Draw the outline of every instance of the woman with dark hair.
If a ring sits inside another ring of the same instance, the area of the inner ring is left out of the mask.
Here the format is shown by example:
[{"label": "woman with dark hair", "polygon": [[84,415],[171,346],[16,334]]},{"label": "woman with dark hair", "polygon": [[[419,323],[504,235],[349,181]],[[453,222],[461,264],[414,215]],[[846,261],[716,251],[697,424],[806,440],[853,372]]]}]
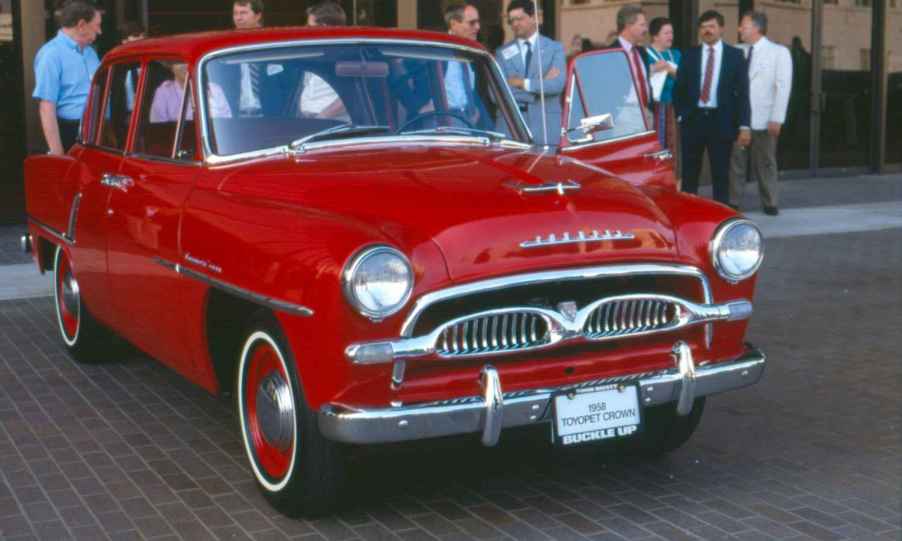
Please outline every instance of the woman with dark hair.
[{"label": "woman with dark hair", "polygon": [[678,148],[678,133],[672,103],[672,94],[681,58],[680,51],[672,48],[674,34],[672,22],[668,18],[658,17],[651,20],[649,27],[651,42],[650,46],[646,48],[646,62],[648,63],[655,105],[655,125],[662,147],[670,149],[674,157],[674,170],[678,187],[680,183],[680,164]]}]

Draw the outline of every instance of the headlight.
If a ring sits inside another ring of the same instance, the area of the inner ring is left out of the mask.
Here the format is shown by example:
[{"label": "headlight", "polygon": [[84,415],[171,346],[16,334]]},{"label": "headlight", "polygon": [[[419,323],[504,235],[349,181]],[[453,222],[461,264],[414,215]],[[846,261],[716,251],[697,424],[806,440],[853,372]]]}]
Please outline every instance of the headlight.
[{"label": "headlight", "polygon": [[343,271],[343,290],[348,301],[361,314],[373,320],[381,320],[397,312],[406,304],[413,288],[413,273],[408,259],[396,249],[385,246],[375,246],[364,249],[351,258]]},{"label": "headlight", "polygon": [[720,226],[712,240],[711,251],[714,267],[721,276],[731,282],[739,282],[752,276],[759,268],[763,260],[763,241],[760,231],[753,222],[746,220],[732,220]]}]

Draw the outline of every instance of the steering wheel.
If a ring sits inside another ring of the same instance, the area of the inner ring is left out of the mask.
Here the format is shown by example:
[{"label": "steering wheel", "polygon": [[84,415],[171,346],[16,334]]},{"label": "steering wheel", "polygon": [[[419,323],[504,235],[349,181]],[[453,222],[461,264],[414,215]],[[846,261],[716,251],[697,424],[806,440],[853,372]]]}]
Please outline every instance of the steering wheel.
[{"label": "steering wheel", "polygon": [[419,114],[406,122],[397,130],[397,133],[402,133],[410,126],[425,119],[432,117],[450,117],[460,121],[469,129],[477,129],[464,115],[455,112],[434,110]]}]

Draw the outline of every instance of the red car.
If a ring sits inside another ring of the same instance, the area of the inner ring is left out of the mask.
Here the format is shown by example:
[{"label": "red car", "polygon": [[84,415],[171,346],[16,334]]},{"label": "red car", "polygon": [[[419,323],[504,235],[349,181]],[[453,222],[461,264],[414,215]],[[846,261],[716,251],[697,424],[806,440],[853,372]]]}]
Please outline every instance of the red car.
[{"label": "red car", "polygon": [[493,58],[475,43],[440,34],[374,29],[331,28],[209,33],[133,42],[108,53],[94,80],[79,143],[65,157],[37,156],[26,160],[28,237],[40,270],[53,272],[59,335],[75,360],[89,362],[106,358],[113,332],[213,393],[233,393],[249,465],[263,493],[281,511],[326,512],[340,495],[346,447],[475,433],[490,447],[511,427],[542,423],[559,446],[614,439],[644,452],[666,452],[685,442],[699,422],[707,395],[755,384],[764,370],[765,355],[743,341],[763,250],[758,228],[727,207],[677,191],[669,152],[661,149],[636,96],[626,57],[621,51],[587,52],[569,66],[561,148],[536,148]]}]

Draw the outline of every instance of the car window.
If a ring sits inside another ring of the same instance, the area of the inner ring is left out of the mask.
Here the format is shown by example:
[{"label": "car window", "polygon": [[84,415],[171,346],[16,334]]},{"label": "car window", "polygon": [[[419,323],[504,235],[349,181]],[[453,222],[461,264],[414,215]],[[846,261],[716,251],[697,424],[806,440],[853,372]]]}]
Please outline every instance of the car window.
[{"label": "car window", "polygon": [[113,65],[109,90],[104,113],[100,120],[100,131],[97,145],[124,152],[132,113],[135,107],[137,86],[140,78],[140,64],[135,63]]},{"label": "car window", "polygon": [[[567,125],[570,140],[578,139],[582,142],[600,142],[645,132],[649,129],[646,117],[637,97],[637,93],[626,56],[621,51],[613,52],[593,53],[577,57],[574,62],[574,69],[570,87],[570,108]],[[581,119],[610,114],[614,126],[592,132],[588,135],[592,139],[583,139],[584,134],[580,129]]]},{"label": "car window", "polygon": [[108,76],[108,68],[102,68],[97,71],[92,82],[88,107],[86,109],[86,124],[83,128],[84,141],[93,144],[96,142],[100,124],[100,120],[103,113],[103,108],[101,104],[104,97],[104,93]]},{"label": "car window", "polygon": [[172,159],[174,151],[178,121],[181,116],[188,76],[187,65],[182,61],[160,61],[148,62],[134,146],[135,153]]},{"label": "car window", "polygon": [[215,155],[229,155],[283,146],[309,135],[337,126],[384,128],[382,135],[441,130],[461,132],[495,131],[525,142],[528,137],[518,116],[514,114],[490,61],[485,56],[457,49],[397,44],[326,45],[294,46],[223,55],[204,63],[200,80],[203,85],[210,149]]}]

